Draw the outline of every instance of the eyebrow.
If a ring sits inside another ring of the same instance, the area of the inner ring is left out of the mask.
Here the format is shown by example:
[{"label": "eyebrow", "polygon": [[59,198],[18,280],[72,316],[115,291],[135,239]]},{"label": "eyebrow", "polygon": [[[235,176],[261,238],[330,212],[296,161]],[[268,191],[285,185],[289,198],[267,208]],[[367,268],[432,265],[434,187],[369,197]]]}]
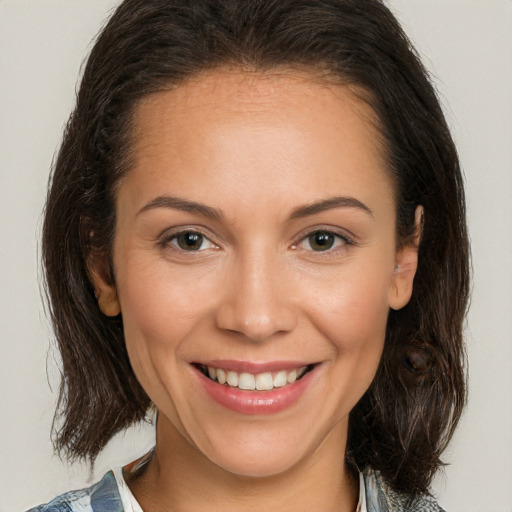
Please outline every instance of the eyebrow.
[{"label": "eyebrow", "polygon": [[304,206],[298,208],[293,211],[290,217],[292,219],[300,218],[309,216],[329,210],[342,207],[346,207],[359,209],[370,215],[373,219],[374,216],[372,210],[367,205],[355,198],[344,196],[337,196],[323,200]]},{"label": "eyebrow", "polygon": [[[223,216],[222,212],[215,208],[197,202],[171,196],[159,196],[148,203],[139,210],[138,214],[154,209],[163,208],[169,208],[200,215],[215,220],[222,220]],[[301,218],[317,214],[332,209],[343,207],[356,208],[368,214],[373,218],[373,212],[367,205],[355,198],[344,196],[337,196],[296,208],[291,214],[289,218],[294,219]]]},{"label": "eyebrow", "polygon": [[210,207],[200,203],[180,198],[169,196],[160,196],[152,200],[139,210],[137,214],[150,210],[160,208],[169,208],[200,215],[213,220],[221,220],[223,216],[222,212],[215,208]]}]

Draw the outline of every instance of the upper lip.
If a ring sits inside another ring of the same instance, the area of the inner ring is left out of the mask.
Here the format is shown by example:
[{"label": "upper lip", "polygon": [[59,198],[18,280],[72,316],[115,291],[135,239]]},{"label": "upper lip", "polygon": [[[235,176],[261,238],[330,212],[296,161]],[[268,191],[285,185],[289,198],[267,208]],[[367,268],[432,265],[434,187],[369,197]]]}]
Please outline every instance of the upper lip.
[{"label": "upper lip", "polygon": [[209,360],[207,361],[198,361],[194,364],[215,368],[219,368],[240,373],[244,372],[252,374],[258,374],[268,372],[274,372],[282,370],[291,370],[315,364],[311,362],[284,360],[280,361],[254,362],[239,360]]}]

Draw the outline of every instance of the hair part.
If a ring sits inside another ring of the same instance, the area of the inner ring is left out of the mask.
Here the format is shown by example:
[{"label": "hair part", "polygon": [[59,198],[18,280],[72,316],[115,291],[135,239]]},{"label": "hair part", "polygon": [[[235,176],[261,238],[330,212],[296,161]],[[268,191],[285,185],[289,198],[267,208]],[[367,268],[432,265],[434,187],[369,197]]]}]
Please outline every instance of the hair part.
[{"label": "hair part", "polygon": [[[73,114],[70,118],[51,178],[43,230],[43,259],[50,312],[64,368],[55,423],[55,448],[72,458],[95,458],[114,434],[145,417],[152,404],[131,369],[124,341],[122,317],[108,318],[100,312],[89,277],[88,262],[93,253],[109,262],[115,228],[115,199],[117,187],[130,166],[134,107],[147,95],[174,87],[203,72],[231,68],[262,72],[299,67],[321,78],[334,78],[358,91],[375,112],[396,190],[398,242],[406,243],[414,235],[416,206],[422,205],[424,213],[418,265],[412,297],[405,309],[390,312],[382,361],[372,385],[351,413],[346,458],[359,469],[376,468],[394,489],[411,494],[426,492],[434,474],[441,464],[440,455],[459,421],[465,398],[464,354],[462,328],[467,303],[469,283],[469,250],[466,229],[463,184],[456,150],[434,90],[419,59],[392,13],[378,0],[124,0],[100,34],[87,61]],[[411,353],[423,355],[429,371],[417,372],[411,362]],[[110,264],[106,264],[105,273],[114,280]]]}]

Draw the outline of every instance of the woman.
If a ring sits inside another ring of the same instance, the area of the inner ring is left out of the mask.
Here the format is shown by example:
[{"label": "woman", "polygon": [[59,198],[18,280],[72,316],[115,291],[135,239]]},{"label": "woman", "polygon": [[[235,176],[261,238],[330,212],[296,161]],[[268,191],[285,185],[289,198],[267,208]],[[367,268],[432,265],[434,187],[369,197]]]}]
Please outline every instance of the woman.
[{"label": "woman", "polygon": [[125,0],[115,12],[92,51],[55,168],[46,209],[43,244],[47,286],[64,369],[57,448],[72,457],[94,458],[116,432],[158,411],[156,448],[139,462],[110,473],[89,490],[67,494],[36,510],[284,510],[440,510],[427,491],[460,415],[464,398],[462,327],[468,292],[468,252],[462,184],[456,151],[427,75],[393,16],[379,0],[212,1]]}]

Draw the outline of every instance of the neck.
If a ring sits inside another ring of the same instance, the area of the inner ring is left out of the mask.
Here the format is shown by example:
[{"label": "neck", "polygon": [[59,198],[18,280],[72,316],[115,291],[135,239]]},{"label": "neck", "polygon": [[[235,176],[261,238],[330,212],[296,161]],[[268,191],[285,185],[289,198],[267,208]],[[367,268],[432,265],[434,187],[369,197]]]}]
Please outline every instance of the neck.
[{"label": "neck", "polygon": [[154,512],[195,512],[199,510],[222,510],[226,512],[248,512],[266,510],[292,510],[296,512],[318,510],[325,512],[353,512],[356,508],[358,496],[358,479],[343,461],[346,442],[346,427],[341,425],[330,433],[319,448],[304,460],[281,474],[263,477],[250,477],[230,473],[209,460],[187,440],[164,418],[160,417],[158,422],[155,454],[143,474],[137,477],[127,477],[128,484],[143,510]]}]

